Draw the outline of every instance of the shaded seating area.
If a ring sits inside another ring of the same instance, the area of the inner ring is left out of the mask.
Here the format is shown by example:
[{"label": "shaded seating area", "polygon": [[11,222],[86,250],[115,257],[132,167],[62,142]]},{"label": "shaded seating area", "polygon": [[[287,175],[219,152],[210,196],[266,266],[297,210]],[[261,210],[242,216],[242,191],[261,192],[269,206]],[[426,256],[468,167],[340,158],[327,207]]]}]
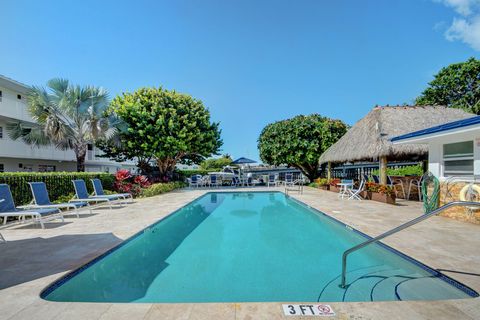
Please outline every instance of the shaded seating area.
[{"label": "shaded seating area", "polygon": [[[319,160],[320,164],[327,164],[327,178],[331,179],[331,169],[333,164],[356,163],[367,163],[378,162],[379,176],[371,176],[372,181],[381,185],[394,187],[396,193],[401,191],[404,196],[409,188],[413,190],[418,184],[407,185],[395,177],[387,177],[387,163],[393,161],[421,161],[427,159],[428,146],[419,144],[393,144],[389,139],[403,134],[456,120],[468,118],[472,115],[462,110],[437,106],[376,106],[369,113],[350,128],[348,132],[325,152],[321,156]],[[355,180],[367,179],[360,174]]]}]

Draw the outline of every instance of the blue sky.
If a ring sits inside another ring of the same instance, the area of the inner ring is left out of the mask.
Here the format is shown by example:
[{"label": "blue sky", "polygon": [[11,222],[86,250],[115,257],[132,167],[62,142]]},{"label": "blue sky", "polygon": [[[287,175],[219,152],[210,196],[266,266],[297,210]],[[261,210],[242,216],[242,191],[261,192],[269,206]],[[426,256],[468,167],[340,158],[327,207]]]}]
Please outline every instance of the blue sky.
[{"label": "blue sky", "polygon": [[222,153],[258,159],[257,137],[267,123],[301,114],[317,113],[353,124],[367,113],[375,105],[411,103],[442,66],[480,56],[480,13],[478,0],[444,0],[324,1],[318,0],[280,1],[241,0],[195,1],[37,1],[3,0],[0,12],[0,73],[27,84],[43,85],[51,77],[65,77],[78,84],[91,84],[107,88],[112,96],[144,86],[161,86],[191,95],[202,100],[210,110],[214,121],[220,121],[224,143]]}]

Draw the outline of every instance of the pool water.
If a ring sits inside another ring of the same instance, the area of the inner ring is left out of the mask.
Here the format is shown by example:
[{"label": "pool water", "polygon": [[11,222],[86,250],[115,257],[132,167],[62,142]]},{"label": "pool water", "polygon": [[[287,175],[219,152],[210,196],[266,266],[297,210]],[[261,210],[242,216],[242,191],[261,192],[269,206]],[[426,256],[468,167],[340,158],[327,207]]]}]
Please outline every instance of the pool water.
[{"label": "pool water", "polygon": [[50,301],[107,302],[143,302],[147,303],[164,302],[227,302],[320,301],[324,302],[345,301],[428,300],[468,298],[477,295],[474,291],[383,245],[375,244],[349,255],[347,281],[348,289],[340,289],[341,255],[345,250],[365,240],[365,236],[352,230],[335,220],[279,192],[239,192],[206,194],[164,219],[149,227],[104,255],[56,282],[42,293],[42,297]]}]

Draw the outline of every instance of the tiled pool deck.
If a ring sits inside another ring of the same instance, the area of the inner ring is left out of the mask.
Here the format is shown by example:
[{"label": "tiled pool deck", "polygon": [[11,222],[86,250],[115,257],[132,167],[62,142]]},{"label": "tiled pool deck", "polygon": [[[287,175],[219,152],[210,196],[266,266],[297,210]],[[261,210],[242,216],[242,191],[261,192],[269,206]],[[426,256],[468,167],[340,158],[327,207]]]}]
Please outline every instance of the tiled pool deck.
[{"label": "tiled pool deck", "polygon": [[[0,319],[145,319],[284,319],[281,303],[237,303],[179,304],[120,304],[98,303],[60,303],[44,301],[38,297],[42,289],[60,276],[86,262],[183,205],[208,191],[200,189],[190,190],[186,189],[146,199],[137,200],[134,204],[112,210],[100,209],[93,215],[86,214],[80,219],[68,217],[64,224],[57,222],[47,223],[47,229],[43,230],[35,226],[25,226],[0,230],[8,242],[0,245]],[[480,292],[480,226],[452,220],[442,217],[433,217],[427,221],[387,238],[384,242],[410,256],[441,271]],[[307,188],[303,195],[291,194],[296,198],[371,236],[377,235],[421,214],[422,210],[420,203],[404,201],[395,206],[369,201],[355,201],[339,200],[334,193]],[[480,298],[462,300],[346,303],[330,303],[339,319],[480,319]]]}]

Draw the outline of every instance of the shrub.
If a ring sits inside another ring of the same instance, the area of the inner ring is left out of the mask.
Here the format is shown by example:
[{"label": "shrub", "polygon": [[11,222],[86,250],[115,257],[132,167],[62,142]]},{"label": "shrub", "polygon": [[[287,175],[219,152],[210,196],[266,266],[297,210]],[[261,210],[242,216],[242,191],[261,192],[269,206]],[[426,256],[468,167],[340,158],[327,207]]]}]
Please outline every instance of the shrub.
[{"label": "shrub", "polygon": [[151,185],[146,176],[139,175],[134,177],[129,170],[123,169],[118,171],[115,175],[116,180],[114,184],[115,190],[121,193],[130,193],[134,196],[137,196],[142,190],[142,189],[146,188]]},{"label": "shrub", "polygon": [[318,185],[321,186],[329,185],[330,184],[329,179],[325,178],[318,178],[313,181]]},{"label": "shrub", "polygon": [[160,183],[154,184],[146,188],[141,190],[139,194],[139,197],[149,197],[157,195],[171,191],[175,189],[182,188],[186,186],[187,185],[183,182],[170,182],[166,183]]},{"label": "shrub", "polygon": [[[400,168],[395,169],[389,168],[387,168],[387,175],[392,176],[408,176],[406,175],[422,176],[423,174],[423,168],[421,164],[417,164],[417,165],[408,166]],[[372,171],[372,175],[379,175],[379,170],[377,169]]]},{"label": "shrub", "polygon": [[45,182],[51,202],[57,201],[75,193],[72,180],[79,179],[85,180],[89,192],[93,192],[93,188],[90,179],[97,178],[101,180],[105,189],[109,190],[113,190],[113,184],[115,179],[113,174],[105,173],[73,172],[53,172],[49,173],[27,172],[8,172],[4,173],[0,173],[0,183],[4,183],[9,185],[16,205],[18,206],[27,204],[32,200],[32,196],[28,182]]},{"label": "shrub", "polygon": [[329,185],[331,186],[335,186],[342,181],[340,180],[342,179],[332,179],[329,181]]}]

